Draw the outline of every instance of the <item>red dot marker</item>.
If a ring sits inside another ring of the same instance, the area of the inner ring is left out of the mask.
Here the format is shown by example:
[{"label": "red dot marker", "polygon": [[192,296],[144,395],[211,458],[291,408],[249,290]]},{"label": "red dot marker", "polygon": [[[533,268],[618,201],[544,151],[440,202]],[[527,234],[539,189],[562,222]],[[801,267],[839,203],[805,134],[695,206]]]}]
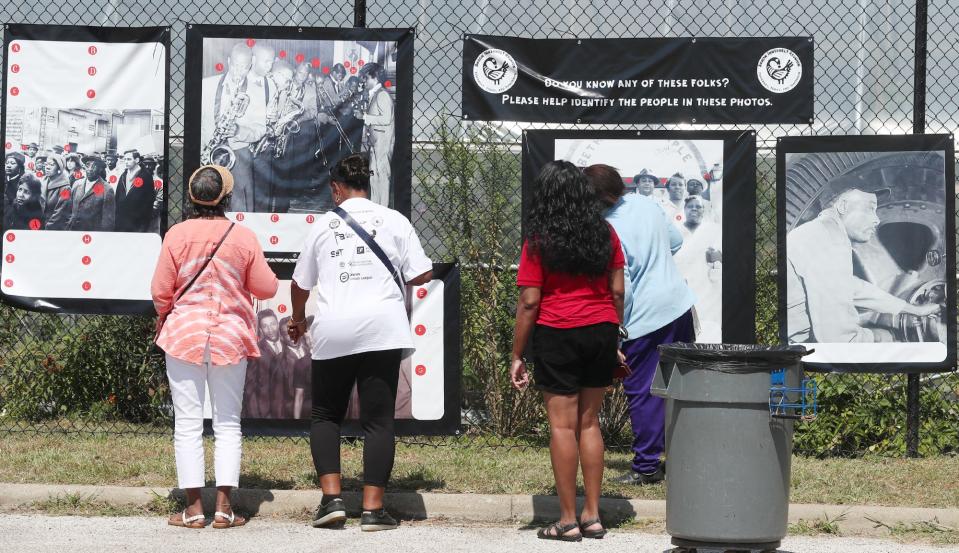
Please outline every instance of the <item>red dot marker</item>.
[{"label": "red dot marker", "polygon": [[305,56],[301,53],[300,53],[295,56],[295,60],[297,64],[299,64],[303,62],[305,58]]},{"label": "red dot marker", "polygon": [[285,50],[281,50],[278,54],[278,55],[280,59],[284,59],[287,57],[287,53]]},{"label": "red dot marker", "polygon": [[285,304],[280,304],[277,309],[280,314],[285,313],[287,310],[287,308]]},{"label": "red dot marker", "polygon": [[10,94],[13,96],[18,96],[20,91],[18,87],[12,87],[10,90]]},{"label": "red dot marker", "polygon": [[13,286],[13,281],[10,279],[8,279],[4,281],[4,286],[9,288]]},{"label": "red dot marker", "polygon": [[84,234],[82,237],[82,242],[85,244],[90,244],[92,241],[92,236],[88,234]]},{"label": "red dot marker", "polygon": [[359,67],[363,67],[365,65],[365,61],[361,59],[359,60],[358,60],[357,64]]},{"label": "red dot marker", "polygon": [[77,170],[76,172],[75,170],[74,177],[75,179],[79,179],[83,178],[83,174],[81,171]]},{"label": "red dot marker", "polygon": [[9,242],[14,242],[16,238],[15,234],[11,232],[6,235],[6,240]]},{"label": "red dot marker", "polygon": [[420,376],[424,376],[426,372],[426,367],[423,365],[417,365],[415,369],[415,371],[416,375]]},{"label": "red dot marker", "polygon": [[322,71],[323,74],[325,75],[329,75],[330,73],[330,67],[326,66],[323,66]]},{"label": "red dot marker", "polygon": [[384,83],[384,87],[387,88],[391,88],[392,86],[392,84],[390,80],[386,80]]},{"label": "red dot marker", "polygon": [[136,177],[132,182],[133,186],[137,188],[139,188],[143,186],[143,182],[142,178],[138,177]]},{"label": "red dot marker", "polygon": [[677,214],[675,217],[676,222],[677,221],[681,221],[682,220],[682,216]]},{"label": "red dot marker", "polygon": [[158,179],[157,179],[153,181],[154,187],[154,189],[158,191],[162,189],[163,185],[162,181]]},{"label": "red dot marker", "polygon": [[90,45],[88,49],[88,53],[91,55],[96,55],[98,51],[97,47]]},{"label": "red dot marker", "polygon": [[94,195],[99,196],[103,195],[104,191],[104,188],[103,184],[98,182],[94,185],[93,190]]},{"label": "red dot marker", "polygon": [[278,215],[274,213],[274,214],[271,215],[270,220],[275,223],[279,221],[279,215]]},{"label": "red dot marker", "polygon": [[311,224],[315,221],[315,217],[311,214],[312,215],[307,215],[306,220],[307,224]]},{"label": "red dot marker", "polygon": [[311,65],[314,69],[320,67],[320,60],[315,57],[311,59]]},{"label": "red dot marker", "polygon": [[66,200],[70,199],[70,190],[66,188],[62,189],[59,195],[62,200]]},{"label": "red dot marker", "polygon": [[17,64],[12,64],[10,68],[11,72],[15,73],[19,73],[20,69],[20,66]]},{"label": "red dot marker", "polygon": [[422,299],[426,297],[428,293],[426,289],[424,288],[419,288],[416,293],[417,297],[420,299]]},{"label": "red dot marker", "polygon": [[83,256],[81,260],[82,264],[85,265],[90,265],[91,261],[92,261],[90,256]]},{"label": "red dot marker", "polygon": [[97,70],[96,67],[92,66],[89,66],[87,70],[89,76],[94,76],[97,74]]},{"label": "red dot marker", "polygon": [[279,240],[280,239],[276,236],[271,236],[269,240],[270,244],[274,245],[278,244]]},{"label": "red dot marker", "polygon": [[5,149],[8,150],[12,149],[12,145],[10,142],[6,142],[5,145]]},{"label": "red dot marker", "polygon": [[93,89],[89,89],[86,93],[86,96],[91,99],[93,99],[96,95],[95,91]]},{"label": "red dot marker", "polygon": [[243,221],[245,218],[244,214],[242,213],[237,213],[236,218],[237,221]]},{"label": "red dot marker", "polygon": [[217,63],[215,66],[216,71],[218,72],[222,72],[224,69],[224,65],[221,63]]},{"label": "red dot marker", "polygon": [[43,178],[44,176],[44,172],[39,170],[35,173],[38,178]]},{"label": "red dot marker", "polygon": [[247,46],[251,48],[255,45],[256,41],[254,39],[250,38],[251,39],[247,39],[246,42]]},{"label": "red dot marker", "polygon": [[12,52],[16,53],[20,52],[21,48],[20,44],[16,43],[14,43],[11,47]]},{"label": "red dot marker", "polygon": [[351,67],[350,69],[350,73],[351,75],[355,75],[357,72],[357,68],[355,67]]},{"label": "red dot marker", "polygon": [[33,170],[35,167],[34,161],[33,163],[32,161],[28,163],[28,169]]},{"label": "red dot marker", "polygon": [[343,62],[343,66],[348,69],[350,68],[352,64],[351,63],[349,60],[347,60]]},{"label": "red dot marker", "polygon": [[26,144],[21,144],[21,150],[24,151],[28,150],[28,145]]},{"label": "red dot marker", "polygon": [[414,330],[415,332],[418,336],[422,336],[426,333],[426,329],[424,325],[417,325]]},{"label": "red dot marker", "polygon": [[110,175],[109,180],[110,183],[112,184],[117,182],[117,176],[115,175]]},{"label": "red dot marker", "polygon": [[6,262],[8,263],[12,263],[15,261],[15,257],[14,254],[7,254],[5,257]]},{"label": "red dot marker", "polygon": [[41,223],[40,219],[34,218],[29,221],[28,225],[30,229],[36,231],[36,230],[40,230],[41,228],[42,223]]},{"label": "red dot marker", "polygon": [[85,291],[89,291],[92,287],[91,283],[87,281],[86,281],[82,283],[82,289]]},{"label": "red dot marker", "polygon": [[65,152],[69,152],[71,151],[71,147],[69,144],[65,144],[67,145],[64,145],[64,150]]}]

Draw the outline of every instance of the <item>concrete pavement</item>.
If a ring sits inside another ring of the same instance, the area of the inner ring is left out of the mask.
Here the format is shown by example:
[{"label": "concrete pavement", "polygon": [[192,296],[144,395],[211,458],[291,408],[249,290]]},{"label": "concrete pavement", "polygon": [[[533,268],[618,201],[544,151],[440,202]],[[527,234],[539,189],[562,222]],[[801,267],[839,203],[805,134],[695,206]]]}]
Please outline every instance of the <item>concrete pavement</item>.
[{"label": "concrete pavement", "polygon": [[[408,552],[425,553],[494,552],[549,553],[586,550],[592,553],[661,553],[671,548],[668,536],[615,531],[602,540],[589,540],[579,543],[560,543],[538,540],[533,530],[515,526],[477,527],[416,523],[407,523],[392,532],[362,533],[354,523],[341,530],[316,530],[301,522],[264,518],[255,519],[246,527],[227,530],[190,530],[167,526],[163,517],[125,517],[117,518],[54,517],[38,515],[0,515],[0,550],[21,553],[48,553],[52,551],[68,551],[72,553],[108,553],[121,552],[154,553],[221,551],[232,553],[319,553],[327,550],[342,553]],[[781,553],[941,553],[957,549],[859,538],[797,537],[786,539],[780,549]]]}]

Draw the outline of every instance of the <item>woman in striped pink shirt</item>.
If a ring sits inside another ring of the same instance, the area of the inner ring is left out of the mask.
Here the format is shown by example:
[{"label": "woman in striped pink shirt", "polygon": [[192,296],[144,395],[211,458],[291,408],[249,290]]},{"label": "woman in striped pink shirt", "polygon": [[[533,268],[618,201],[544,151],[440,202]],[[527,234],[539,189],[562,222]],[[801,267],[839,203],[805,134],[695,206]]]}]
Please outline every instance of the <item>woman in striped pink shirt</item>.
[{"label": "woman in striped pink shirt", "polygon": [[214,458],[217,493],[214,529],[245,525],[245,518],[233,515],[229,492],[238,485],[241,453],[240,417],[247,361],[251,357],[259,357],[251,295],[261,300],[274,297],[279,282],[268,265],[255,234],[245,227],[233,225],[225,216],[233,187],[233,178],[227,169],[217,166],[203,166],[192,175],[189,182],[189,195],[194,207],[194,217],[170,228],[165,237],[151,287],[154,304],[159,317],[157,343],[166,353],[166,363],[175,413],[174,445],[179,486],[186,490],[188,507],[168,520],[171,525],[198,528],[206,526],[199,493],[205,482],[204,455],[202,437],[205,388],[209,387],[216,444]]}]

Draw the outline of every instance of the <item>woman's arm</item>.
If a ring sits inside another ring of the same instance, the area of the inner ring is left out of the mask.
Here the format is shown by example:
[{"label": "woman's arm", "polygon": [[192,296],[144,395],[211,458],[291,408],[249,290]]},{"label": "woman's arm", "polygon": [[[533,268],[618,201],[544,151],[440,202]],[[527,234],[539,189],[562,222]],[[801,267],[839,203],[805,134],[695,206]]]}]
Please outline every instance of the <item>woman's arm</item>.
[{"label": "woman's arm", "polygon": [[161,320],[172,310],[178,269],[169,246],[169,242],[164,240],[151,283],[151,293],[155,309]]},{"label": "woman's arm", "polygon": [[301,336],[306,332],[306,323],[305,306],[308,299],[310,291],[300,288],[295,281],[291,281],[291,317],[287,324],[287,330],[290,337],[295,345]]},{"label": "woman's arm", "polygon": [[541,288],[532,286],[525,286],[520,288],[520,296],[517,304],[511,367],[510,374],[512,385],[519,390],[523,389],[529,384],[529,379],[522,356],[528,341],[539,312],[541,296]]},{"label": "woman's arm", "polygon": [[623,268],[611,270],[609,278],[609,287],[618,318],[621,325],[624,323],[624,309],[625,291],[624,272]]},{"label": "woman's arm", "polygon": [[429,270],[407,281],[407,285],[417,286],[425,284],[431,281],[433,277],[433,271]]},{"label": "woman's arm", "polygon": [[254,297],[262,300],[274,297],[278,289],[279,282],[269,265],[262,250],[257,243],[253,258],[247,274],[247,280],[246,284],[247,288]]}]

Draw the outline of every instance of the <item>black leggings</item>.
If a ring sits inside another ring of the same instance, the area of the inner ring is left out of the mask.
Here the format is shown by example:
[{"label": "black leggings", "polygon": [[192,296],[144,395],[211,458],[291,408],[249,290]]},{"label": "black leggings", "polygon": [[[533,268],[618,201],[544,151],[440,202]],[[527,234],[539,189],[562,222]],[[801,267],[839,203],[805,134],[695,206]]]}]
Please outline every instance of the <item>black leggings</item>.
[{"label": "black leggings", "polygon": [[387,485],[393,467],[395,448],[394,415],[400,361],[402,349],[360,353],[326,360],[312,360],[312,387],[313,397],[311,440],[311,451],[316,471],[319,476],[341,472],[340,455],[340,426],[346,414],[354,383],[357,384],[360,406],[360,420],[364,435],[363,464],[365,485],[383,487]]}]

